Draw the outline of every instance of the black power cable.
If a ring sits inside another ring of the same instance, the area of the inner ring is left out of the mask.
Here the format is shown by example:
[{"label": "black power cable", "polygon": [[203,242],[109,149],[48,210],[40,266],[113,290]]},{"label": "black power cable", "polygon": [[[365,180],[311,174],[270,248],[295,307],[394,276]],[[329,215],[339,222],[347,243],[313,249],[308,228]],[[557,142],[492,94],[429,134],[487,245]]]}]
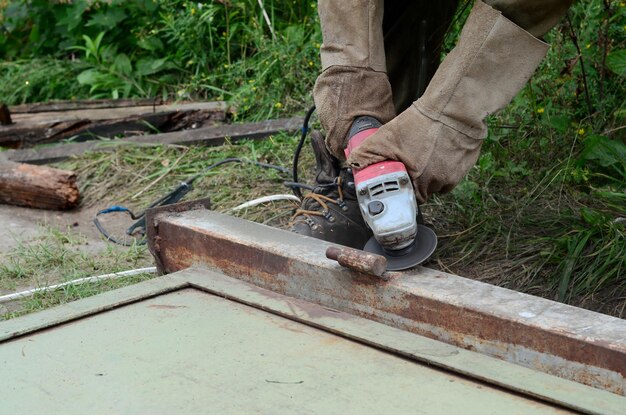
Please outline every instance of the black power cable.
[{"label": "black power cable", "polygon": [[301,132],[301,137],[294,154],[292,174],[292,182],[285,182],[285,185],[291,188],[294,194],[300,199],[302,199],[302,194],[300,188],[306,188],[312,191],[312,187],[298,183],[298,165],[300,154],[304,144],[307,134],[309,130],[309,125],[310,119],[316,108],[314,105],[308,111],[305,116]]}]

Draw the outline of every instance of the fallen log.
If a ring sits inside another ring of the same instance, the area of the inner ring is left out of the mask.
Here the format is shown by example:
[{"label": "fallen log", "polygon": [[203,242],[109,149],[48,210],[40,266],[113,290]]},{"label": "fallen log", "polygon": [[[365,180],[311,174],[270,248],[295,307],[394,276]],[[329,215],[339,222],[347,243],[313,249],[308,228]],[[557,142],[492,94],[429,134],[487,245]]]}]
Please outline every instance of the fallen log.
[{"label": "fallen log", "polygon": [[43,209],[66,210],[78,206],[80,196],[76,181],[76,175],[73,171],[62,170],[50,167],[16,163],[3,160],[0,164],[0,203]]},{"label": "fallen log", "polygon": [[261,122],[215,126],[175,132],[131,137],[106,141],[92,141],[80,143],[71,143],[33,149],[10,150],[3,152],[4,156],[11,161],[35,164],[44,164],[58,162],[73,156],[82,154],[89,151],[111,151],[121,145],[194,145],[217,146],[229,142],[235,142],[242,139],[261,139],[282,132],[292,132],[300,129],[303,121],[302,116],[293,118],[270,120]]}]

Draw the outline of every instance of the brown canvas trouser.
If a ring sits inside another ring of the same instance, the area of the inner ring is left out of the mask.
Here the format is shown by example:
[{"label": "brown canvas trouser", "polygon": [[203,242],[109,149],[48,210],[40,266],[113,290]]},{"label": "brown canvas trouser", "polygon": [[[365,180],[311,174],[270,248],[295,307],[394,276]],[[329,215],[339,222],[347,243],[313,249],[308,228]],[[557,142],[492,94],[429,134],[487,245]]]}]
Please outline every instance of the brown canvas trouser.
[{"label": "brown canvas trouser", "polygon": [[[345,1],[319,0],[319,11],[323,35],[321,54],[323,71],[314,87],[314,97],[321,121],[327,135],[327,146],[336,157],[342,159],[349,127],[355,117],[362,115],[373,116],[385,124],[394,119],[394,139],[389,141],[390,151],[382,151],[387,142],[379,139],[376,143],[380,156],[403,160],[416,183],[426,167],[428,160],[415,160],[399,152],[423,153],[420,143],[399,145],[398,140],[411,133],[408,129],[416,129],[427,135],[434,128],[426,128],[425,123],[445,120],[457,130],[475,139],[483,133],[481,125],[486,114],[475,114],[480,119],[445,117],[445,110],[440,115],[426,109],[438,106],[434,102],[411,103],[421,96],[427,86],[431,100],[456,100],[456,106],[473,105],[459,97],[450,86],[443,85],[448,78],[463,77],[463,73],[442,74],[434,79],[448,95],[443,97],[436,85],[428,85],[438,69],[441,42],[457,8],[457,0],[428,1],[424,0],[353,0]],[[572,0],[486,0],[477,2],[468,22],[473,28],[465,28],[458,46],[452,53],[446,72],[462,72],[477,60],[465,53],[470,51],[480,57],[484,44],[496,52],[488,56],[499,63],[498,52],[509,65],[518,63],[510,55],[524,60],[519,66],[525,73],[513,75],[509,86],[506,81],[506,65],[493,65],[493,78],[499,79],[499,85],[506,93],[471,97],[480,103],[481,99],[491,101],[484,111],[498,110],[508,102],[534,70],[545,50],[541,42],[531,40],[546,33],[565,13]],[[457,183],[444,183],[433,186],[423,183],[417,183],[416,195],[422,202],[434,191],[447,191]],[[373,146],[350,158],[362,167],[378,160]],[[487,72],[484,77],[475,77],[473,92],[492,89]],[[475,160],[480,145],[473,143],[460,146]],[[419,116],[401,115],[395,119],[397,113],[414,111],[420,107],[423,120],[415,121]],[[462,174],[453,175],[456,182],[464,175],[468,167],[463,163]],[[523,53],[515,54],[517,37]],[[428,175],[428,180],[436,180],[439,172]],[[503,45],[497,42],[498,32],[502,32]],[[439,170],[458,167],[454,165],[440,166]],[[488,28],[490,36],[482,36]],[[425,141],[436,139],[426,136]]]}]

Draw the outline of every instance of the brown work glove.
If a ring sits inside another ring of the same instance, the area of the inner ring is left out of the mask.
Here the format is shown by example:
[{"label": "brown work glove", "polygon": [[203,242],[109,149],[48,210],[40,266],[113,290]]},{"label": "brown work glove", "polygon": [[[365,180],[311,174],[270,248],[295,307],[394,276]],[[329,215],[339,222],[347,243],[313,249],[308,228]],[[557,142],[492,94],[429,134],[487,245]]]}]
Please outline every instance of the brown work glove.
[{"label": "brown work glove", "polygon": [[433,120],[419,111],[417,105],[413,104],[400,115],[380,129],[355,150],[351,152],[348,162],[353,168],[362,168],[368,165],[385,160],[397,160],[403,162],[412,180],[417,200],[421,205],[434,193],[444,193],[453,189],[462,179],[477,160],[483,140],[470,137],[438,121]]},{"label": "brown work glove", "polygon": [[548,46],[481,1],[477,1],[464,27],[457,45],[443,61],[423,96],[396,118],[384,125],[351,153],[347,162],[357,169],[386,159],[403,161],[412,179],[418,203],[424,203],[433,193],[450,191],[462,179],[478,158],[482,140],[487,134],[485,117],[503,108],[525,84],[545,55]]},{"label": "brown work glove", "polygon": [[384,123],[388,122],[395,117],[391,88],[386,74],[366,68],[343,66],[331,66],[320,74],[316,82],[313,93],[316,106],[322,126],[326,133],[326,144],[332,155],[341,160],[345,160],[344,150],[347,145],[347,135],[353,120],[359,116],[371,116]]}]

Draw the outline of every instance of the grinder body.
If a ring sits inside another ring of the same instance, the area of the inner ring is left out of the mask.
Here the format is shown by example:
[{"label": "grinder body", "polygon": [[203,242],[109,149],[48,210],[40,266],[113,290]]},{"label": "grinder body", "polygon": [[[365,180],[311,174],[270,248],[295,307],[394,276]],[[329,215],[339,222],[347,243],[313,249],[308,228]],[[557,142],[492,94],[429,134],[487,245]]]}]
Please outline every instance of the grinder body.
[{"label": "grinder body", "polygon": [[[372,231],[375,239],[383,250],[390,255],[398,255],[414,243],[418,232],[417,217],[418,210],[411,181],[404,164],[397,161],[386,160],[363,168],[353,170],[358,203],[362,214],[365,221]],[[349,132],[349,144],[345,151],[346,157],[368,137],[376,132],[381,125],[375,118],[363,116],[356,119]]]}]

